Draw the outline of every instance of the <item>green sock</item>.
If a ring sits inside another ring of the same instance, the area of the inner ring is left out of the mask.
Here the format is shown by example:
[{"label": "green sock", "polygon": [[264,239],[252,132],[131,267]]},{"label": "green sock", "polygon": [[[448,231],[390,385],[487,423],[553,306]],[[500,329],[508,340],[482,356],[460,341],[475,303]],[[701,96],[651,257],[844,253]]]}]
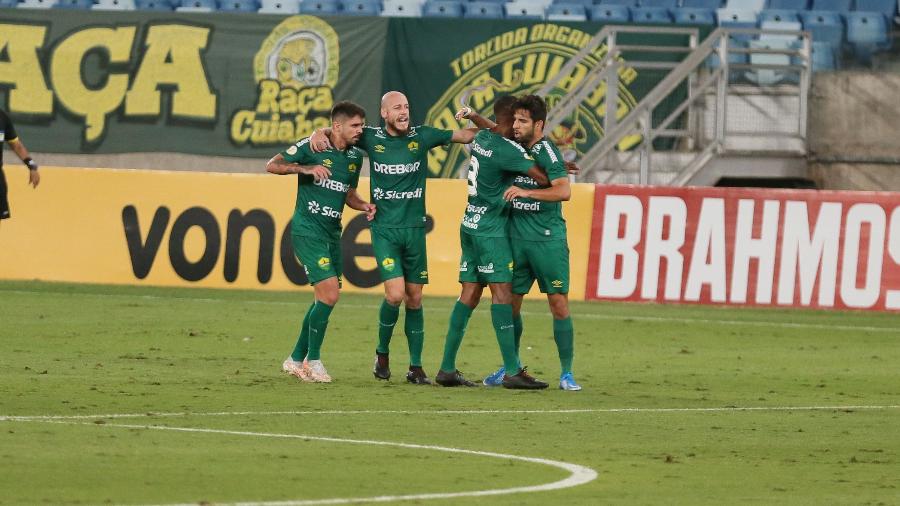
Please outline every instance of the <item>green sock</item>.
[{"label": "green sock", "polygon": [[295,361],[301,361],[306,357],[309,346],[309,323],[310,315],[315,304],[311,304],[302,322],[299,336],[294,349],[291,355],[291,359]]},{"label": "green sock", "polygon": [[[514,314],[513,317],[514,335],[515,349],[517,357],[520,357],[520,346],[521,338],[524,329],[521,314]],[[519,358],[519,366],[521,369],[521,361]]]},{"label": "green sock", "polygon": [[451,313],[449,326],[445,341],[443,358],[440,369],[446,372],[452,372],[456,371],[456,366],[455,362],[457,353],[461,344],[466,328],[468,322],[473,310],[457,300]]},{"label": "green sock", "polygon": [[564,374],[572,372],[574,349],[574,336],[573,325],[570,317],[560,320],[554,319],[553,324],[554,341],[556,342],[561,366],[561,373]]},{"label": "green sock", "polygon": [[421,367],[422,363],[422,354],[424,343],[424,320],[423,309],[420,307],[416,309],[411,309],[407,307],[405,313],[405,331],[409,348],[410,356],[410,365]]},{"label": "green sock", "polygon": [[320,349],[325,337],[329,317],[334,307],[317,300],[314,305],[310,313],[309,319],[310,323],[309,328],[309,350],[307,356],[308,360],[320,360]]},{"label": "green sock", "polygon": [[399,306],[392,306],[386,299],[382,301],[379,317],[379,334],[378,339],[377,352],[385,354],[389,353],[389,346],[394,328],[399,316]]},{"label": "green sock", "polygon": [[509,376],[517,373],[519,369],[519,365],[518,355],[515,348],[514,325],[513,326],[512,306],[509,304],[493,304],[491,307],[491,319],[500,349],[506,371]]}]

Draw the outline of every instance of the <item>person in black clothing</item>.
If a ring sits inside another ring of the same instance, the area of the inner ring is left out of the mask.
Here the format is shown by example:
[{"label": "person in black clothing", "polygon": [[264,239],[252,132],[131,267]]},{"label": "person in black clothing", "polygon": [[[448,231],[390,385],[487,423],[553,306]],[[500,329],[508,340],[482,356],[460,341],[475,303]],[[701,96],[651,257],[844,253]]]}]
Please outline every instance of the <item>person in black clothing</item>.
[{"label": "person in black clothing", "polygon": [[19,139],[14,127],[10,119],[4,111],[0,109],[0,220],[11,218],[8,199],[8,189],[5,175],[2,170],[3,162],[2,157],[3,153],[1,144],[5,141],[29,169],[29,184],[36,188],[40,181],[40,176],[37,163],[30,157],[28,151],[24,145]]}]

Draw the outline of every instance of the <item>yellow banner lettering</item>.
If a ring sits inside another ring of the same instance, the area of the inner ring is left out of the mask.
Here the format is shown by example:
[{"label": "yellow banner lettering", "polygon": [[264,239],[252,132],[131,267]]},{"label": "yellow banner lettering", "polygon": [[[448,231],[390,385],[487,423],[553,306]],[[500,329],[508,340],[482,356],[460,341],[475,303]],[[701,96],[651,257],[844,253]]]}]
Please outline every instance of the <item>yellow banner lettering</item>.
[{"label": "yellow banner lettering", "polygon": [[46,27],[5,24],[0,23],[0,52],[5,50],[9,59],[5,62],[0,61],[0,84],[11,84],[9,95],[9,107],[12,112],[35,114],[51,114],[53,110],[53,96],[47,86],[38,58],[37,50],[42,47],[46,33]]}]

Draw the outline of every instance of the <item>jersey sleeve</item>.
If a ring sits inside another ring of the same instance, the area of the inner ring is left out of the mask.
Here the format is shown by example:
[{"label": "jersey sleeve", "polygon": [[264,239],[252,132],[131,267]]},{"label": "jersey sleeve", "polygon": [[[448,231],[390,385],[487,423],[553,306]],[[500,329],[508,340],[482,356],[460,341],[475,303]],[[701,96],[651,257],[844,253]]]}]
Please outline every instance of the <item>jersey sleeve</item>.
[{"label": "jersey sleeve", "polygon": [[318,162],[312,153],[308,138],[304,138],[280,153],[285,160],[285,161],[302,165],[316,165]]},{"label": "jersey sleeve", "polygon": [[362,129],[363,130],[358,142],[357,142],[356,146],[360,149],[368,151],[371,146],[374,145],[374,136],[378,128],[367,126]]},{"label": "jersey sleeve", "polygon": [[547,174],[549,181],[561,178],[568,177],[568,173],[565,166],[565,163],[557,147],[547,140],[540,141],[543,145],[540,156],[535,158],[538,164]]},{"label": "jersey sleeve", "polygon": [[502,149],[501,160],[503,169],[510,172],[519,173],[527,173],[535,164],[533,157],[523,148],[515,142],[504,138],[502,142],[497,145]]},{"label": "jersey sleeve", "polygon": [[430,149],[434,147],[445,145],[450,143],[454,132],[450,130],[440,129],[424,125],[417,128],[417,132],[422,136],[422,144],[426,146],[426,149]]},{"label": "jersey sleeve", "polygon": [[[17,139],[17,135],[16,131],[12,122],[6,114],[2,111],[0,111],[0,131],[2,131],[4,135],[0,141],[4,140],[7,142]],[[2,145],[1,141],[0,145]]]}]

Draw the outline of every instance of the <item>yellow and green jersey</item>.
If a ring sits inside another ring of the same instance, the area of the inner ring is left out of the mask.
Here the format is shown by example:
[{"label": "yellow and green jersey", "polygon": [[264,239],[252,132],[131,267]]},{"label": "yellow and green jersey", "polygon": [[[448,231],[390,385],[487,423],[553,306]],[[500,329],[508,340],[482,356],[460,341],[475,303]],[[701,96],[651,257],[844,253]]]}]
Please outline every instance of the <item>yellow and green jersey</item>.
[{"label": "yellow and green jersey", "polygon": [[[566,239],[566,225],[562,213],[562,207],[561,202],[545,202],[527,198],[517,198],[512,202],[509,226],[509,234],[511,238],[521,239],[533,241],[546,241]],[[568,176],[564,161],[558,149],[550,140],[543,138],[528,150],[537,165],[545,171],[550,181]],[[532,178],[526,175],[517,175],[513,181],[513,185],[527,189],[536,189],[541,187]]]},{"label": "yellow and green jersey", "polygon": [[524,174],[536,164],[533,159],[521,145],[489,130],[483,130],[477,133],[471,146],[471,155],[468,173],[468,202],[461,226],[461,231],[472,235],[484,237],[506,237],[509,214],[509,207],[503,197],[504,192],[512,183],[514,177],[518,174]]},{"label": "yellow and green jersey", "polygon": [[383,127],[365,127],[357,146],[367,151],[370,163],[371,202],[377,205],[377,213],[372,224],[372,228],[396,228],[423,227],[425,220],[425,193],[427,177],[427,162],[428,152],[431,148],[449,143],[452,137],[452,131],[433,128],[428,126],[418,126],[410,128],[406,135],[392,136]]},{"label": "yellow and green jersey", "polygon": [[331,170],[331,177],[315,183],[313,176],[298,174],[298,188],[291,230],[293,235],[316,237],[334,241],[339,240],[341,232],[341,219],[347,195],[350,189],[357,187],[363,154],[359,149],[352,147],[346,150],[330,149],[316,154],[311,150],[308,139],[303,139],[281,153],[286,161],[305,166],[321,165]]}]

